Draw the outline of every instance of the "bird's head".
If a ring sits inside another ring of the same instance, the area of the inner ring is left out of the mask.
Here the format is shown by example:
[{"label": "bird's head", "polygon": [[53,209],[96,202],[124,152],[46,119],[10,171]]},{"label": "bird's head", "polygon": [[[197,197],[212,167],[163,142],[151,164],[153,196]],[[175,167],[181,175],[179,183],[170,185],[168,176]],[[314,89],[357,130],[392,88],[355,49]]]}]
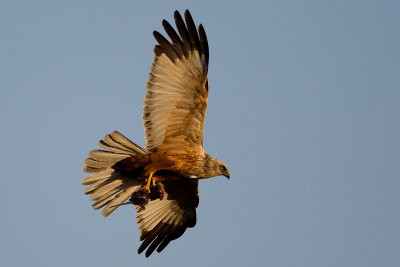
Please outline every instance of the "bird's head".
[{"label": "bird's head", "polygon": [[222,175],[228,178],[229,180],[230,176],[229,171],[225,164],[221,161],[217,159],[216,160],[218,164],[217,165],[218,170],[217,171],[218,175]]},{"label": "bird's head", "polygon": [[225,164],[221,161],[217,159],[206,154],[204,165],[204,172],[198,177],[207,178],[213,177],[217,176],[222,175],[228,178],[229,180],[230,176],[228,169]]}]

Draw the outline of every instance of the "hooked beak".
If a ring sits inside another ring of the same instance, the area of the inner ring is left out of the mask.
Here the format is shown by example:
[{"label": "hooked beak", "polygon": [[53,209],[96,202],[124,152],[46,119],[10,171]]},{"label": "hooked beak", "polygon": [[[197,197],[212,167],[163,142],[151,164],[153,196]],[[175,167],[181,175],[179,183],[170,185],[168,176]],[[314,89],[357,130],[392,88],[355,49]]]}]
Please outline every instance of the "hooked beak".
[{"label": "hooked beak", "polygon": [[225,177],[229,179],[230,177],[229,171],[228,173],[224,174]]}]

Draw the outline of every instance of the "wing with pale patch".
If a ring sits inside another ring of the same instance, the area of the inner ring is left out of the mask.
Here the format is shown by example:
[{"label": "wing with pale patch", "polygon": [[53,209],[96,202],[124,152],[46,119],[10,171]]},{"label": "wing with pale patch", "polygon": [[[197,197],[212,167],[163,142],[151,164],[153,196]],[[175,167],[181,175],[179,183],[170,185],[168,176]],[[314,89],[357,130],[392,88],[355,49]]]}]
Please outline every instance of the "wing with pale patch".
[{"label": "wing with pale patch", "polygon": [[87,194],[91,194],[91,198],[95,203],[91,206],[96,210],[106,206],[102,212],[103,216],[107,216],[113,212],[117,207],[128,199],[133,193],[139,189],[143,181],[139,180],[134,177],[124,175],[111,168],[114,164],[133,155],[149,153],[146,150],[135,144],[115,130],[114,132],[106,136],[99,142],[99,146],[105,150],[96,150],[90,151],[89,156],[85,161],[86,166],[83,171],[93,174],[82,181],[82,184],[88,186],[83,193]]},{"label": "wing with pale patch", "polygon": [[143,241],[137,252],[140,253],[147,249],[145,254],[148,258],[156,248],[157,252],[161,252],[171,241],[178,238],[184,233],[187,228],[194,227],[196,223],[196,209],[199,203],[198,186],[198,180],[188,180],[183,180],[164,182],[159,182],[164,191],[164,197],[162,200],[158,199],[151,201],[144,207],[136,206],[137,212],[137,220],[141,233],[140,240]]},{"label": "wing with pale patch", "polygon": [[154,48],[155,58],[151,68],[147,85],[147,91],[144,103],[143,114],[146,142],[146,148],[150,151],[164,151],[168,153],[187,153],[192,150],[202,148],[204,120],[208,96],[208,82],[207,77],[209,52],[207,38],[203,27],[200,23],[197,31],[193,20],[188,10],[185,10],[185,23],[179,12],[175,10],[174,17],[179,35],[167,21],[163,21],[164,28],[171,40],[171,43],[159,33],[154,31],[154,36],[158,43]]}]

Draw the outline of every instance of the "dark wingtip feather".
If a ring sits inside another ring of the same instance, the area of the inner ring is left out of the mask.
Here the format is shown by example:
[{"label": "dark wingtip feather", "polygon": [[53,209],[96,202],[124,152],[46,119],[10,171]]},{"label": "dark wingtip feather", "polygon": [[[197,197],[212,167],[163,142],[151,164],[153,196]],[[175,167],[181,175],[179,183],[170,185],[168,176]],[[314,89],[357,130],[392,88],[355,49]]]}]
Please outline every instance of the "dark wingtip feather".
[{"label": "dark wingtip feather", "polygon": [[159,45],[162,50],[173,63],[178,57],[178,55],[174,49],[171,43],[161,34],[157,31],[153,31],[153,35],[156,40],[159,44]]},{"label": "dark wingtip feather", "polygon": [[172,240],[170,237],[166,237],[168,238],[164,239],[162,243],[158,246],[157,251],[159,253],[163,251],[169,244]]},{"label": "dark wingtip feather", "polygon": [[172,46],[178,57],[183,58],[184,56],[183,48],[183,44],[181,39],[179,35],[178,35],[173,27],[165,20],[163,20],[162,24],[165,30],[172,42]]},{"label": "dark wingtip feather", "polygon": [[196,48],[200,53],[201,51],[201,49],[200,42],[197,30],[193,19],[189,11],[190,10],[186,10],[184,14],[186,23],[186,25],[189,35],[190,40],[192,47],[192,48]]},{"label": "dark wingtip feather", "polygon": [[[155,49],[156,55],[160,55],[163,51],[173,62],[178,58],[187,57],[190,53],[190,51],[194,49],[198,50],[201,55],[203,55],[208,66],[209,58],[209,48],[206,34],[202,24],[199,24],[198,29],[197,29],[190,11],[187,8],[184,12],[185,21],[178,10],[174,10],[174,18],[177,30],[177,32],[165,19],[162,20],[162,24],[171,41],[170,43],[166,38],[156,31],[153,32],[153,34],[159,44],[159,47]],[[207,66],[205,70],[207,73]]]},{"label": "dark wingtip feather", "polygon": [[156,56],[160,56],[163,52],[160,46],[159,45],[155,45],[153,50]]},{"label": "dark wingtip feather", "polygon": [[186,58],[189,55],[190,51],[192,48],[188,30],[187,29],[182,17],[178,11],[175,11],[174,14],[174,18],[177,29],[182,39],[183,51]]},{"label": "dark wingtip feather", "polygon": [[209,59],[209,50],[207,37],[203,26],[201,23],[198,28],[199,36],[200,37],[201,51],[205,56],[205,58],[208,65]]}]

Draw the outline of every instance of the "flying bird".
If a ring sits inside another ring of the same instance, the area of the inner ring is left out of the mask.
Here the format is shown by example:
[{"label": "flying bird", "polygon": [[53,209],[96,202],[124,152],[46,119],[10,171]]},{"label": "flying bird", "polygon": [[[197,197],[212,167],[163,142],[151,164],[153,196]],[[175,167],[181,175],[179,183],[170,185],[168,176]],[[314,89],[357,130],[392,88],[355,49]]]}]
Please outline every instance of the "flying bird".
[{"label": "flying bird", "polygon": [[203,130],[209,90],[208,77],[209,49],[205,30],[201,24],[196,28],[190,12],[186,10],[183,19],[179,12],[175,10],[174,17],[177,31],[164,19],[162,24],[171,41],[156,31],[152,32],[158,44],[154,48],[155,55],[149,76],[143,110],[143,120],[146,143],[146,149],[134,143],[117,131],[105,136],[98,144],[101,150],[91,150],[86,161],[84,171],[93,174],[83,180],[82,184],[87,186],[84,192],[94,201],[92,207],[96,210],[104,207],[102,213],[105,218],[121,205],[130,204],[136,205],[138,226],[141,232],[139,254],[146,250],[145,254],[148,258],[154,250],[161,252],[171,241],[180,237],[186,229],[196,226],[196,209],[199,203],[198,180],[222,175],[230,178],[229,170],[223,162],[205,153],[203,146]]}]

